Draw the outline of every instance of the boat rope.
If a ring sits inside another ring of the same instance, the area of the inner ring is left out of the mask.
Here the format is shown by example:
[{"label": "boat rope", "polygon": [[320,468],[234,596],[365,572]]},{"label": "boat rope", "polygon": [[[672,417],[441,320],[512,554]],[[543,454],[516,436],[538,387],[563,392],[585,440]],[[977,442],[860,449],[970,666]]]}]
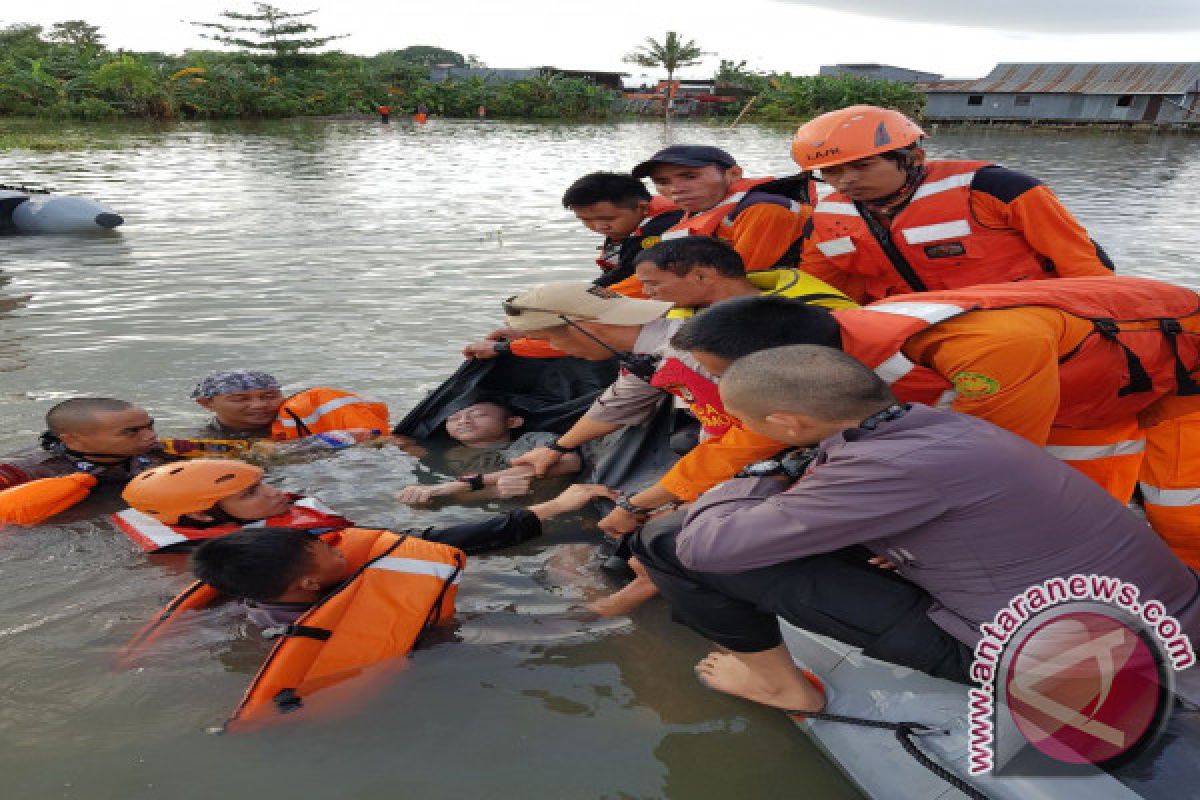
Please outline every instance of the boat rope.
[{"label": "boat rope", "polygon": [[812,719],[894,731],[897,740],[908,754],[921,765],[972,800],[989,800],[988,796],[936,762],[916,745],[915,737],[933,734],[948,734],[946,730],[925,724],[913,722],[893,722],[846,716],[822,712],[789,712],[790,715],[802,719]]}]

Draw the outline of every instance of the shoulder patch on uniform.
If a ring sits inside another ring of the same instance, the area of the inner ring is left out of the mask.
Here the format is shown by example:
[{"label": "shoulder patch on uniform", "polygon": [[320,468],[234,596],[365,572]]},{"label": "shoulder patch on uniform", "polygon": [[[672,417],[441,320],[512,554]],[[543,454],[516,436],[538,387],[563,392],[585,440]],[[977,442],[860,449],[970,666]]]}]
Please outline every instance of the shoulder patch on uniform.
[{"label": "shoulder patch on uniform", "polygon": [[640,245],[641,249],[646,250],[658,244],[662,241],[661,236],[647,236],[642,239]]},{"label": "shoulder patch on uniform", "polygon": [[1041,181],[1029,175],[999,166],[992,165],[980,168],[975,175],[970,188],[990,195],[1005,203],[1011,202],[1026,192],[1043,184]]},{"label": "shoulder patch on uniform", "polygon": [[956,374],[951,379],[954,389],[960,397],[975,398],[984,397],[996,394],[1000,388],[999,382],[995,379],[979,373],[963,371]]}]

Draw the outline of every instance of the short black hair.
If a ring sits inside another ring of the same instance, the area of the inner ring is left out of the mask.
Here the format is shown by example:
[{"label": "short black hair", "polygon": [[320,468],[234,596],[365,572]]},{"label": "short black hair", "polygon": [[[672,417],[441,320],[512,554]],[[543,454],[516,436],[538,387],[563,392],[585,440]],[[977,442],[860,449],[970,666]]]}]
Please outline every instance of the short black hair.
[{"label": "short black hair", "polygon": [[88,425],[97,413],[126,411],[136,406],[126,401],[112,398],[92,397],[81,397],[66,400],[57,404],[48,411],[45,418],[45,423],[48,430],[54,433],[72,432]]},{"label": "short black hair", "polygon": [[581,206],[587,206],[602,202],[608,202],[624,208],[635,208],[639,202],[651,200],[651,194],[642,181],[627,173],[596,172],[585,175],[574,182],[564,193],[562,200],[564,208],[571,209]]},{"label": "short black hair", "polygon": [[777,295],[756,295],[731,298],[715,304],[689,320],[673,335],[671,345],[680,350],[704,352],[725,359],[734,360],[764,349],[797,344],[819,345],[841,350],[842,346],[840,328],[828,309]]},{"label": "short black hair", "polygon": [[744,277],[746,273],[743,259],[737,251],[727,242],[709,236],[689,236],[663,241],[640,253],[634,261],[635,267],[644,263],[648,263],[660,269],[684,276],[699,267],[710,267],[724,277]]},{"label": "short black hair", "polygon": [[283,595],[294,581],[305,573],[311,563],[310,548],[314,539],[311,533],[298,529],[264,527],[237,531],[218,538],[206,540],[191,554],[191,568],[196,577],[224,594],[268,603]]}]

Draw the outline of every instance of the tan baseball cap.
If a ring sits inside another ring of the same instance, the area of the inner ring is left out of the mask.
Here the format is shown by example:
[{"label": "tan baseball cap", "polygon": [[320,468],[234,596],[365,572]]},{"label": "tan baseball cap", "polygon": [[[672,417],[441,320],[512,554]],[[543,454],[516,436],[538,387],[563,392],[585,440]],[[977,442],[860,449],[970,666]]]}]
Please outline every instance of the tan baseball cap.
[{"label": "tan baseball cap", "polygon": [[507,325],[517,330],[531,331],[560,326],[567,320],[574,322],[593,322],[612,325],[630,326],[646,324],[662,316],[673,307],[671,303],[653,300],[628,298],[610,289],[584,281],[563,281],[541,285],[506,300],[503,305]]}]

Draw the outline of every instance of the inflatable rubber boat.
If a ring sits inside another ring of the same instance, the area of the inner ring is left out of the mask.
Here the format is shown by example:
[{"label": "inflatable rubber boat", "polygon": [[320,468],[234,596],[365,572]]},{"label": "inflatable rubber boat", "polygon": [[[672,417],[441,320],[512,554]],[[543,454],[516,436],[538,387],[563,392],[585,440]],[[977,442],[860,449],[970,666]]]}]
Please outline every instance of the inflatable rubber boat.
[{"label": "inflatable rubber boat", "polygon": [[[797,723],[871,800],[1078,800],[1122,800],[1200,797],[1200,667],[1176,675],[1176,701],[1166,729],[1149,751],[1127,766],[1109,773],[1095,767],[1063,776],[968,774],[968,687],[864,656],[857,649],[780,622],[788,648],[797,663],[815,673],[825,685],[829,702],[824,714],[856,720],[852,722],[810,718]],[[526,359],[504,356],[492,360],[467,362],[398,424],[394,432],[432,441],[445,435],[441,425],[451,412],[482,399],[500,400],[527,417],[529,429],[564,432],[616,375],[616,365],[568,359]],[[602,443],[582,479],[627,491],[639,489],[659,478],[678,457],[670,445],[681,415],[666,398],[650,424],[610,434]],[[902,723],[916,723],[906,745],[896,733]],[[615,556],[604,566],[614,570]]]},{"label": "inflatable rubber boat", "polygon": [[925,727],[912,740],[921,753],[949,774],[949,781],[923,765],[902,744],[893,727],[871,727],[840,721],[809,719],[797,723],[866,795],[874,800],[957,800],[982,796],[996,800],[1123,800],[1200,797],[1200,670],[1194,667],[1176,675],[1175,708],[1157,741],[1132,763],[1108,772],[1095,767],[1075,769],[1069,776],[969,774],[968,687],[864,656],[861,651],[834,640],[798,629],[780,620],[785,641],[795,661],[819,676],[827,688],[827,714],[885,723],[913,722]]},{"label": "inflatable rubber boat", "polygon": [[121,216],[99,203],[85,198],[53,194],[48,190],[22,186],[0,185],[0,233],[83,233],[116,229],[125,221]]}]

